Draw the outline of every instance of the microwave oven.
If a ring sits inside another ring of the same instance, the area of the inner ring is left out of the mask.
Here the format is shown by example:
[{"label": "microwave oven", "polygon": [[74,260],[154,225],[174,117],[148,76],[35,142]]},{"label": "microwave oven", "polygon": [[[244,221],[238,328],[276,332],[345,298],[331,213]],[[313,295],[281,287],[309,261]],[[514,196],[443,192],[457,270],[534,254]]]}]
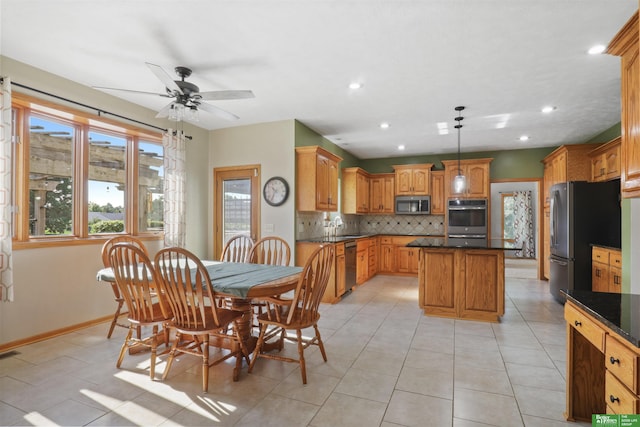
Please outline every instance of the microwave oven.
[{"label": "microwave oven", "polygon": [[426,215],[430,214],[431,203],[430,202],[430,196],[396,196],[395,201],[395,214],[420,215]]}]

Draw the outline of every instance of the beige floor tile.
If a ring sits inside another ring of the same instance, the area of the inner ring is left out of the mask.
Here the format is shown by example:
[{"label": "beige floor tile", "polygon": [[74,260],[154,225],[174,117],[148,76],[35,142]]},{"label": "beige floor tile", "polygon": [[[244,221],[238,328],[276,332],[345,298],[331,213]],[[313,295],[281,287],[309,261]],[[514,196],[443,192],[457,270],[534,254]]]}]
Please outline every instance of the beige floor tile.
[{"label": "beige floor tile", "polygon": [[555,391],[545,389],[542,393],[539,388],[527,387],[526,386],[514,385],[514,391],[520,410],[523,415],[529,415],[559,421],[564,421],[563,412],[566,408],[565,391]]},{"label": "beige floor tile", "polygon": [[454,391],[454,381],[452,372],[446,370],[442,371],[436,368],[418,368],[404,367],[398,379],[395,389],[398,390],[452,400]]},{"label": "beige floor tile", "polygon": [[298,400],[316,405],[321,406],[336,387],[340,380],[339,378],[317,374],[311,372],[307,372],[307,385],[303,384],[299,368],[296,369],[283,381],[278,384],[274,389],[272,393],[293,399]]},{"label": "beige floor tile", "polygon": [[386,348],[386,351],[374,351],[369,349],[369,346],[367,346],[352,365],[353,368],[365,371],[369,371],[387,375],[398,376],[402,368],[405,357],[404,353],[395,351],[393,347]]},{"label": "beige floor tile", "polygon": [[458,418],[453,418],[453,427],[491,427],[491,425],[489,424],[482,423]]},{"label": "beige floor tile", "polygon": [[553,390],[561,392],[565,392],[565,382],[556,368],[549,368],[523,365],[511,363],[507,363],[506,365],[510,380],[514,386],[518,385],[532,387],[545,390]]},{"label": "beige floor tile", "polygon": [[27,413],[5,403],[0,402],[0,425],[4,426],[15,425],[26,425],[25,415],[27,415]]},{"label": "beige floor tile", "polygon": [[536,366],[550,368],[554,368],[555,366],[548,354],[544,350],[532,349],[517,347],[501,346],[500,350],[504,361],[508,363],[520,364],[530,366]]},{"label": "beige floor tile", "polygon": [[335,389],[336,392],[341,393],[385,403],[388,403],[393,391],[398,376],[386,375],[368,371],[364,371],[356,369],[350,369]]},{"label": "beige floor tile", "polygon": [[[41,415],[52,422],[52,424],[72,426],[75,425],[85,425],[103,416],[107,412],[83,404],[73,400],[65,400],[48,409],[42,411]],[[151,425],[156,423],[150,422]]]},{"label": "beige floor tile", "polygon": [[427,425],[440,426],[452,426],[452,402],[451,400],[400,391],[394,391],[386,413],[384,417],[385,421],[405,426],[423,426]]},{"label": "beige floor tile", "polygon": [[499,371],[503,371],[505,368],[501,353],[497,350],[491,350],[487,351],[482,347],[478,347],[474,350],[471,350],[465,347],[465,348],[456,349],[455,356],[454,366],[466,366],[484,369],[491,369]]},{"label": "beige floor tile", "polygon": [[494,393],[510,396],[513,396],[513,390],[507,374],[506,370],[501,371],[489,369],[484,369],[463,365],[461,366],[456,366],[454,378],[456,390],[462,389],[466,389],[482,391],[490,391]]},{"label": "beige floor tile", "polygon": [[523,415],[524,422],[527,427],[592,427],[592,422],[579,422],[559,421],[551,420],[546,418],[538,417],[527,415]]},{"label": "beige floor tile", "polygon": [[449,336],[444,336],[418,335],[416,334],[410,346],[411,349],[415,349],[445,353],[452,355],[454,354],[455,342],[453,335]]},{"label": "beige floor tile", "polygon": [[379,425],[384,415],[387,405],[383,403],[338,393],[332,393],[313,419],[309,425],[315,427],[336,427],[334,426],[349,427],[374,426]]},{"label": "beige floor tile", "polygon": [[453,402],[454,412],[454,417],[483,423],[496,426],[513,427],[522,426],[523,422],[515,398],[513,397],[481,391],[462,389],[456,389]]},{"label": "beige floor tile", "polygon": [[257,426],[266,427],[271,426],[275,427],[292,426],[303,426],[308,424],[318,411],[320,407],[315,405],[291,399],[276,395],[269,395],[240,419],[235,425],[251,427]]},{"label": "beige floor tile", "polygon": [[453,373],[454,359],[452,354],[443,353],[431,351],[415,349],[411,349],[408,353],[404,364],[404,368],[410,367],[415,368],[435,369],[441,372],[446,372]]}]

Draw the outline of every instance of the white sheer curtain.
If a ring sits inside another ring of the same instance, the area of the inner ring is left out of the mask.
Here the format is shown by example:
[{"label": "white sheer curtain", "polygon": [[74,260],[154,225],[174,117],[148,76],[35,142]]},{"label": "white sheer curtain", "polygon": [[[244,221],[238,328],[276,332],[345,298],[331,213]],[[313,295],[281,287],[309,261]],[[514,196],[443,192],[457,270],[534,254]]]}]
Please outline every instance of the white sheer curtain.
[{"label": "white sheer curtain", "polygon": [[12,258],[12,196],[12,157],[13,153],[12,144],[11,86],[9,77],[2,77],[0,105],[0,211],[0,284],[3,301],[13,301],[14,296],[13,289]]},{"label": "white sheer curtain", "polygon": [[185,221],[186,207],[186,201],[185,140],[184,133],[180,131],[174,131],[169,128],[163,137],[164,155],[164,243],[166,247],[185,247],[186,225]]},{"label": "white sheer curtain", "polygon": [[516,252],[516,256],[527,258],[535,258],[535,244],[534,231],[533,214],[532,191],[517,191],[513,193],[514,197],[514,237],[516,244],[522,246],[522,250]]}]

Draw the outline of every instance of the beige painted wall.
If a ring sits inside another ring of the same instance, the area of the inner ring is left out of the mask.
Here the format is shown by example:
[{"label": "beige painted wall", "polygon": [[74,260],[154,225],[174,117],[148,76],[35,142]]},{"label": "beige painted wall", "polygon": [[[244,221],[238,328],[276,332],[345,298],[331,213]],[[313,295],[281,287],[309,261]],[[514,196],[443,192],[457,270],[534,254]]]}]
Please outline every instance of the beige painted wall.
[{"label": "beige painted wall", "polygon": [[[112,314],[115,306],[110,288],[95,280],[96,272],[102,265],[100,254],[102,240],[93,244],[52,248],[14,250],[14,267],[15,301],[10,303],[0,303],[0,345],[89,321]],[[166,128],[176,124],[168,121],[155,119],[155,111],[138,107],[114,97],[4,57],[0,57],[0,76],[9,76],[13,81],[150,124]],[[184,124],[184,131],[194,138],[187,143],[187,248],[202,256],[207,254],[207,236],[201,231],[207,227],[208,216],[207,181],[209,166],[207,162],[209,142],[207,130]],[[162,242],[154,242],[150,249],[154,255]],[[24,91],[14,87],[14,92]]]},{"label": "beige painted wall", "polygon": [[[212,131],[210,135],[209,184],[210,192],[213,196],[213,168],[224,166],[237,166],[253,164],[261,164],[261,196],[263,184],[272,176],[280,176],[286,179],[290,187],[290,195],[285,204],[278,207],[272,207],[261,199],[261,236],[276,235],[286,239],[293,252],[295,247],[295,181],[294,120],[286,120],[277,122],[223,129]],[[213,201],[209,207],[210,228],[207,235],[210,236],[209,255],[213,256]],[[273,225],[273,232],[267,232],[266,225]],[[292,264],[295,256],[292,252]]]}]

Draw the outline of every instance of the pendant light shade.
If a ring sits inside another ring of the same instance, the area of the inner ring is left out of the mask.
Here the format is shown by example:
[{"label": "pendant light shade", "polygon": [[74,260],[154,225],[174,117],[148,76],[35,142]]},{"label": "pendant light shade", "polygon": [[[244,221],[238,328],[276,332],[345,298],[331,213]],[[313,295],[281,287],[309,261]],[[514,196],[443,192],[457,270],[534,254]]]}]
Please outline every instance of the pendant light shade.
[{"label": "pendant light shade", "polygon": [[454,108],[458,113],[458,115],[455,119],[457,123],[454,127],[458,130],[458,143],[457,147],[458,167],[457,173],[453,181],[453,194],[459,194],[465,192],[467,186],[466,181],[466,177],[463,175],[460,162],[460,135],[462,126],[461,122],[464,118],[461,116],[461,112],[465,107],[463,106],[459,106]]}]

